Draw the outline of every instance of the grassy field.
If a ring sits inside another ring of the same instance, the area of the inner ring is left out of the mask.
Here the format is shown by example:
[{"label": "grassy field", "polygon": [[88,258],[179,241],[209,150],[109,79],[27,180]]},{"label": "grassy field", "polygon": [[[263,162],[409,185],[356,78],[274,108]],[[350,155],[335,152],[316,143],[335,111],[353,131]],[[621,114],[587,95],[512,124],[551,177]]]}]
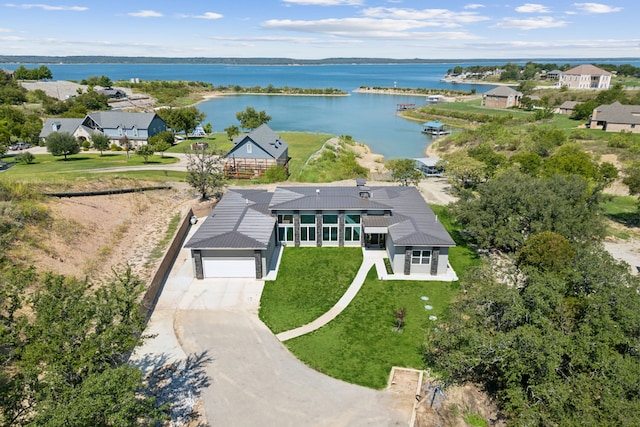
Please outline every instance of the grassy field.
[{"label": "grassy field", "polygon": [[297,181],[301,170],[308,158],[314,153],[319,150],[326,141],[332,137],[332,135],[320,133],[295,133],[283,132],[279,134],[289,145],[289,153],[290,159],[289,170],[290,176],[289,180],[293,181]]},{"label": "grassy field", "polygon": [[282,262],[279,269],[277,281],[266,281],[261,300],[260,318],[273,332],[277,333],[296,328],[312,321],[330,309],[342,296],[353,280],[362,262],[362,248],[326,248],[309,247],[305,248],[285,248]]}]

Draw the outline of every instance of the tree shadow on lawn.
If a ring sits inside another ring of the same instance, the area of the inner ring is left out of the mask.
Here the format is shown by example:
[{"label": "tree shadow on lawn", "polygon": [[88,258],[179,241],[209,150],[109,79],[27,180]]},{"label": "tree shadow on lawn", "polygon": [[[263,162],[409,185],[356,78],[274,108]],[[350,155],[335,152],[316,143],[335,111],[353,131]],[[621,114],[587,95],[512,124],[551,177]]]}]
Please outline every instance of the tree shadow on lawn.
[{"label": "tree shadow on lawn", "polygon": [[[196,425],[191,423],[198,421],[199,417],[196,407],[204,389],[210,386],[210,380],[206,373],[206,365],[215,360],[205,351],[199,354],[191,354],[184,360],[169,362],[167,354],[153,355],[146,355],[140,359],[130,361],[130,364],[142,370],[148,383],[146,393],[156,398],[158,406],[167,405],[172,420],[175,425]],[[197,424],[198,427],[204,424]]]}]

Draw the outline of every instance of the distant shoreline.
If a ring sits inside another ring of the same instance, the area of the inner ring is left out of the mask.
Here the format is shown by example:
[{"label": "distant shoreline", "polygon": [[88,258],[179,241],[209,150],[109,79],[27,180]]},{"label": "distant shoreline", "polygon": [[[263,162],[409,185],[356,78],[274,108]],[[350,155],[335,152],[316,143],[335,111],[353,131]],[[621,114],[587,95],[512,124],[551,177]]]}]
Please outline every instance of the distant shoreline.
[{"label": "distant shoreline", "polygon": [[95,64],[187,64],[234,65],[288,65],[293,66],[316,65],[382,65],[405,64],[453,64],[491,62],[499,63],[532,61],[537,62],[562,62],[577,63],[607,61],[640,61],[640,57],[605,57],[597,58],[593,57],[577,58],[535,58],[531,57],[519,58],[458,58],[450,59],[440,58],[436,59],[418,58],[403,59],[399,58],[344,57],[315,59],[301,59],[281,57],[261,58],[209,57],[150,57],[104,56],[100,55],[72,56],[22,55],[0,55],[0,64],[62,64],[66,65]]}]

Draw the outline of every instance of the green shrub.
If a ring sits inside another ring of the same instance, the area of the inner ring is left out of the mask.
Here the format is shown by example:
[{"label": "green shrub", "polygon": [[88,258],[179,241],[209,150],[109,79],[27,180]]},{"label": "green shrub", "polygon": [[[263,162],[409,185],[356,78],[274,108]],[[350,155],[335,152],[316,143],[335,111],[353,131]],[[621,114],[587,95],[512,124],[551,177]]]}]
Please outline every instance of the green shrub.
[{"label": "green shrub", "polygon": [[15,159],[17,163],[28,164],[34,163],[35,157],[33,154],[28,151],[24,151],[17,155]]},{"label": "green shrub", "polygon": [[116,143],[112,143],[110,146],[110,150],[113,151],[122,151],[122,147],[121,147],[117,144]]},{"label": "green shrub", "polygon": [[83,141],[82,141],[81,145],[84,151],[88,151],[90,149],[91,145],[90,141],[89,140],[85,140]]}]

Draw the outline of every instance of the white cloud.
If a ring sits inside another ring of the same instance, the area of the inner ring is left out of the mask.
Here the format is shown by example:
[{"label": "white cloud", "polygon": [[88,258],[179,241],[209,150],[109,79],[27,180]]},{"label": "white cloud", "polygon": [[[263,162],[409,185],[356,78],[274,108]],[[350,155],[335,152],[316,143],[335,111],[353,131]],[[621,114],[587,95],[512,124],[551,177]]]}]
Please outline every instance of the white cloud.
[{"label": "white cloud", "polygon": [[22,41],[26,40],[25,38],[16,36],[2,36],[4,37],[0,37],[0,41],[12,41],[10,42],[17,41]]},{"label": "white cloud", "polygon": [[0,28],[0,33],[8,33],[13,32],[12,30],[5,28]]},{"label": "white cloud", "polygon": [[23,4],[19,5],[10,3],[5,5],[6,7],[10,7],[28,9],[32,9],[37,8],[49,11],[84,11],[88,10],[88,7],[80,6],[56,6],[44,4]]},{"label": "white cloud", "polygon": [[223,18],[223,15],[218,13],[212,12],[205,12],[203,15],[195,16],[195,18],[212,20],[219,19]]},{"label": "white cloud", "polygon": [[430,21],[434,23],[439,23],[443,26],[454,24],[479,22],[488,20],[489,18],[479,15],[475,12],[455,12],[445,9],[425,9],[421,10],[394,8],[377,7],[365,9],[363,13],[364,16],[372,18],[383,18],[405,20],[411,20]]},{"label": "white cloud", "polygon": [[506,18],[491,27],[491,28],[506,29],[510,29],[531,30],[547,28],[557,28],[566,26],[569,23],[565,21],[558,21],[551,17],[539,17],[535,18],[523,19],[510,18]]},{"label": "white cloud", "polygon": [[520,6],[515,9],[517,12],[524,13],[549,13],[550,9],[546,6],[540,4],[528,3],[523,4],[525,5]]},{"label": "white cloud", "polygon": [[471,10],[483,8],[486,6],[482,4],[472,3],[473,4],[468,4],[464,6],[464,9],[471,9]]},{"label": "white cloud", "polygon": [[151,10],[139,10],[141,11],[128,13],[129,16],[136,17],[144,18],[157,17],[162,17],[163,15],[164,14]]},{"label": "white cloud", "polygon": [[422,21],[412,20],[403,20],[356,18],[347,18],[343,19],[326,19],[313,21],[291,20],[268,20],[261,25],[266,28],[293,31],[323,34],[340,37],[347,37],[359,39],[371,38],[376,39],[473,39],[477,37],[465,32],[423,32],[407,31],[437,25]]},{"label": "white cloud", "polygon": [[615,7],[603,4],[597,3],[574,3],[573,5],[581,11],[585,13],[601,14],[606,13],[618,12],[622,10],[622,7]]},{"label": "white cloud", "polygon": [[342,5],[353,6],[358,6],[363,4],[365,0],[282,0],[284,3],[302,5],[328,6],[338,6]]}]

